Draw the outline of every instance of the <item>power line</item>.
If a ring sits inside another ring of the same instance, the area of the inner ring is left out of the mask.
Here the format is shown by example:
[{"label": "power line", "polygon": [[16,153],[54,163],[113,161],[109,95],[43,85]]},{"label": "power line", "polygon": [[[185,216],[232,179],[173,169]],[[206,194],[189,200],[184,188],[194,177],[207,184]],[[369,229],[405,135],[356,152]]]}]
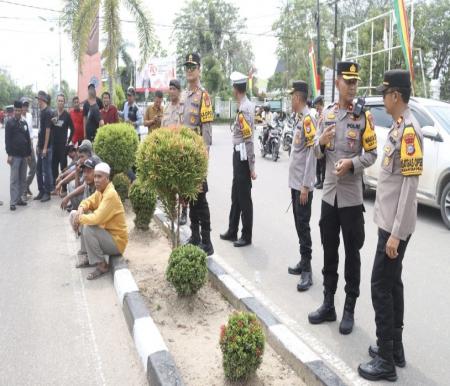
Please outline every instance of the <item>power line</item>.
[{"label": "power line", "polygon": [[25,7],[33,9],[42,10],[53,12],[61,13],[64,11],[60,10],[57,10],[49,8],[36,6],[27,4],[19,3],[11,1],[5,0],[0,0],[0,3],[3,3],[12,5]]}]

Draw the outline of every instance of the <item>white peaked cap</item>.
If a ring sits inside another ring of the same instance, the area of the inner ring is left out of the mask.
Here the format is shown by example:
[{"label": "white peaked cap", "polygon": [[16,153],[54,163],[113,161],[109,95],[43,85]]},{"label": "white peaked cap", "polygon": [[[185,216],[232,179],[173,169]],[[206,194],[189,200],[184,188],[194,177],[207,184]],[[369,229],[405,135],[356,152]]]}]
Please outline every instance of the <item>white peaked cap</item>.
[{"label": "white peaked cap", "polygon": [[96,165],[94,170],[97,172],[102,172],[108,175],[110,175],[110,167],[107,163],[103,162],[100,163]]},{"label": "white peaked cap", "polygon": [[233,84],[243,84],[247,83],[248,77],[240,72],[235,71],[231,73],[230,78]]}]

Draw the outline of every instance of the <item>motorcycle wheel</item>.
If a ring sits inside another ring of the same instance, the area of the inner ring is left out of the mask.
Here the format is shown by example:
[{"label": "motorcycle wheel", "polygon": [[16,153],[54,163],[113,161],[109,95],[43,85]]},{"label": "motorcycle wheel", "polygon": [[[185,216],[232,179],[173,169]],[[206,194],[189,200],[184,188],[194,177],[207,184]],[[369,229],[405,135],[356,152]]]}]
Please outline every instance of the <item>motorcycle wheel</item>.
[{"label": "motorcycle wheel", "polygon": [[289,146],[288,149],[288,154],[290,158],[291,152],[291,146]]},{"label": "motorcycle wheel", "polygon": [[272,159],[275,163],[277,161],[279,157],[279,153],[278,149],[273,148],[272,151]]},{"label": "motorcycle wheel", "polygon": [[266,155],[266,153],[263,146],[262,148],[261,146],[260,152],[261,150],[261,155],[264,159]]}]

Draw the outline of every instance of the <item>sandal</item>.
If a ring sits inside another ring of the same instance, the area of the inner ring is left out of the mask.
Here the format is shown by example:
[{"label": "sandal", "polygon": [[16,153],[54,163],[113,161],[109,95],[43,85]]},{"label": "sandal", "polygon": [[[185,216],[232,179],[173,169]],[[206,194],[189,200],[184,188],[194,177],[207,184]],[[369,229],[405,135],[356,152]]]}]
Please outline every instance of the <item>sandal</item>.
[{"label": "sandal", "polygon": [[105,271],[103,271],[98,268],[97,268],[87,276],[87,280],[94,280],[100,277],[109,272],[109,269],[108,269]]}]

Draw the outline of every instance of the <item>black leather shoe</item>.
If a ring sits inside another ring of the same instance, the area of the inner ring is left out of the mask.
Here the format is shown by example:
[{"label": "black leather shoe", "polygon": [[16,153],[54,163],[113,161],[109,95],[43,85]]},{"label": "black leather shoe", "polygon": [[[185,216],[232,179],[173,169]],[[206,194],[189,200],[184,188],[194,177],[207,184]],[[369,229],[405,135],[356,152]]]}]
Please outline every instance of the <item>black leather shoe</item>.
[{"label": "black leather shoe", "polygon": [[301,262],[299,262],[293,267],[288,267],[288,273],[294,275],[300,275],[302,272],[302,267]]},{"label": "black leather shoe", "polygon": [[300,292],[306,291],[311,287],[313,283],[312,278],[312,272],[310,271],[303,271],[301,274],[300,282],[297,285],[297,290]]},{"label": "black leather shoe", "polygon": [[200,246],[201,243],[200,238],[196,238],[191,236],[187,241],[186,244],[190,244],[196,246]]},{"label": "black leather shoe", "polygon": [[220,234],[220,239],[228,241],[237,241],[237,235],[231,233],[227,231],[223,234]]},{"label": "black leather shoe", "polygon": [[51,197],[50,194],[47,193],[43,194],[43,195],[40,201],[43,202],[45,202],[50,201]]},{"label": "black leather shoe", "polygon": [[14,205],[10,205],[10,209],[11,211],[15,211],[16,210],[16,206]]},{"label": "black leather shoe", "polygon": [[251,241],[246,240],[242,238],[241,238],[233,243],[234,247],[243,247],[251,244]]},{"label": "black leather shoe", "polygon": [[44,194],[43,192],[39,192],[39,194],[32,199],[35,200],[41,200],[43,198]]},{"label": "black leather shoe", "polygon": [[214,254],[214,251],[212,243],[204,244],[205,243],[200,243],[199,246],[207,255],[208,256],[210,256]]},{"label": "black leather shoe", "polygon": [[27,206],[27,202],[26,202],[22,200],[21,199],[18,203],[17,201],[17,205],[20,206]]},{"label": "black leather shoe", "polygon": [[[406,362],[405,358],[404,349],[402,341],[402,328],[397,328],[394,330],[393,353],[393,359],[396,366],[402,368],[406,366]],[[368,350],[370,357],[375,358],[379,353],[379,349],[378,345],[371,345]]]},{"label": "black leather shoe", "polygon": [[326,321],[336,321],[337,317],[334,305],[334,295],[331,293],[325,293],[324,297],[324,301],[322,305],[317,310],[313,312],[308,315],[308,319],[311,324],[320,324]]},{"label": "black leather shoe", "polygon": [[347,295],[344,307],[343,315],[339,328],[340,333],[344,335],[347,335],[351,333],[353,329],[354,323],[354,310],[356,302],[356,298],[348,296]]},{"label": "black leather shoe", "polygon": [[396,370],[393,358],[393,341],[386,341],[380,342],[379,353],[373,359],[366,363],[359,365],[358,370],[360,376],[371,381],[383,380],[387,380],[393,382],[397,380]]}]

